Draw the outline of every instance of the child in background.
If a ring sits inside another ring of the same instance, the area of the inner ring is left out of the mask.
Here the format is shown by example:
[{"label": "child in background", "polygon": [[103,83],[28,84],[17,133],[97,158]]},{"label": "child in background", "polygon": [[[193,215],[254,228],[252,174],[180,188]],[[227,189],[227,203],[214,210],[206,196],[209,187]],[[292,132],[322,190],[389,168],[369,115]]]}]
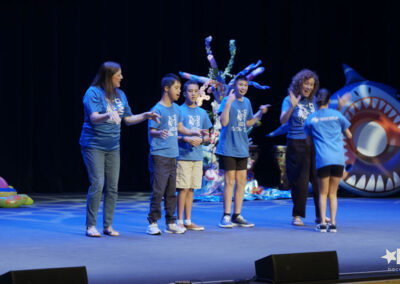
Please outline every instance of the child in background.
[{"label": "child in background", "polygon": [[[319,197],[321,216],[321,223],[317,225],[317,231],[323,232],[327,232],[327,228],[331,232],[336,232],[337,194],[338,186],[343,173],[345,161],[344,154],[343,137],[342,132],[346,135],[349,140],[353,137],[349,129],[350,123],[339,111],[329,108],[330,98],[330,92],[326,89],[320,89],[316,96],[316,103],[318,107],[318,111],[312,114],[307,118],[304,128],[307,135],[312,137],[314,142],[316,154],[316,165],[320,199]],[[327,198],[329,196],[330,212],[331,221],[328,227],[326,222]]]}]

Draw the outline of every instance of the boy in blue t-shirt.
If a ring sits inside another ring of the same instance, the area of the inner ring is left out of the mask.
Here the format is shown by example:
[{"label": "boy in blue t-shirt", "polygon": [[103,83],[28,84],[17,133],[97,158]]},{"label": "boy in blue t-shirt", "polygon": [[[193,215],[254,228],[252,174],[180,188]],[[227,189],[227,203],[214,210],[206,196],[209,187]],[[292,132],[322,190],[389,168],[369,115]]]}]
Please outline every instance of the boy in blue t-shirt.
[{"label": "boy in blue t-shirt", "polygon": [[193,136],[201,136],[202,131],[186,129],[182,123],[182,116],[178,105],[173,102],[179,99],[181,85],[179,77],[173,74],[168,74],[161,80],[162,94],[162,98],[151,110],[162,117],[157,121],[149,121],[148,126],[149,131],[148,136],[150,148],[149,165],[151,184],[153,192],[151,197],[150,210],[148,217],[149,224],[146,233],[152,235],[160,235],[161,231],[158,227],[157,222],[161,217],[161,201],[164,196],[164,204],[166,215],[167,233],[176,233],[180,234],[185,232],[185,229],[175,224],[176,194],[176,159],[179,155],[178,144],[178,131],[184,135]]},{"label": "boy in blue t-shirt", "polygon": [[[190,230],[204,230],[204,226],[199,226],[191,221],[191,215],[193,200],[193,190],[201,188],[202,184],[203,168],[203,156],[202,143],[210,140],[208,129],[212,127],[211,122],[205,110],[197,106],[196,101],[199,94],[199,84],[195,81],[189,80],[184,85],[183,89],[184,91],[185,103],[180,106],[181,113],[183,118],[183,125],[187,128],[193,130],[198,130],[205,129],[208,133],[202,137],[194,136],[179,136],[179,155],[177,165],[177,178],[178,202],[177,206],[178,216],[178,225]],[[185,211],[185,222],[183,222],[183,214]]]},{"label": "boy in blue t-shirt", "polygon": [[[220,119],[222,127],[219,141],[216,152],[219,157],[219,168],[224,171],[225,183],[223,197],[224,195],[224,214],[220,222],[219,226],[223,228],[232,228],[233,226],[250,227],[255,226],[246,220],[240,215],[243,201],[245,187],[247,180],[247,162],[249,155],[249,145],[247,132],[247,128],[253,126],[268,110],[269,105],[261,105],[258,112],[253,116],[251,104],[249,99],[245,97],[248,89],[248,79],[244,76],[240,75],[235,78],[234,87],[230,92],[228,96],[223,99],[219,111],[221,114]],[[236,181],[236,186],[234,204],[234,213],[231,218],[231,210],[233,191]]]}]

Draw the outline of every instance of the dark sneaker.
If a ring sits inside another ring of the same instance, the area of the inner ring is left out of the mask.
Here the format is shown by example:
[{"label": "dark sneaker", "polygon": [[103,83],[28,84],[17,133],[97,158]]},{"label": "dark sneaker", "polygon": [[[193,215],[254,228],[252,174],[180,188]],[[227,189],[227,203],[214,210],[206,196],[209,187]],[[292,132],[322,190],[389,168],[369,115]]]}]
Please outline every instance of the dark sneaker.
[{"label": "dark sneaker", "polygon": [[219,227],[224,228],[231,228],[233,227],[233,223],[231,221],[231,217],[227,215],[226,215],[224,216],[223,216],[219,224]]},{"label": "dark sneaker", "polygon": [[252,223],[250,223],[240,215],[233,220],[232,221],[233,226],[248,227],[253,227],[256,225]]},{"label": "dark sneaker", "polygon": [[336,225],[330,224],[329,227],[329,232],[336,233],[337,231]]},{"label": "dark sneaker", "polygon": [[318,231],[322,233],[326,233],[327,231],[327,225],[325,224],[318,224],[316,227],[316,231]]}]

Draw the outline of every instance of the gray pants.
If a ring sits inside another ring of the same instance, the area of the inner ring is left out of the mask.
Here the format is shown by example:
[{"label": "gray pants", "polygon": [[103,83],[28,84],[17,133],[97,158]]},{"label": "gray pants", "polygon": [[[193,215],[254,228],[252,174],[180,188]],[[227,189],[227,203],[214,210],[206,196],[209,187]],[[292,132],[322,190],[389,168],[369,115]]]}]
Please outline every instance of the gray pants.
[{"label": "gray pants", "polygon": [[82,147],[81,152],[87,169],[90,185],[87,197],[87,203],[86,226],[96,226],[97,220],[97,215],[103,191],[104,183],[105,185],[104,195],[103,224],[104,228],[112,225],[112,224],[116,202],[118,195],[118,184],[120,165],[120,151],[119,149],[111,151],[105,151],[93,148]]},{"label": "gray pants", "polygon": [[176,205],[176,158],[170,158],[149,154],[149,162],[150,180],[153,192],[150,201],[150,211],[148,215],[148,220],[150,223],[157,222],[161,217],[161,205],[162,199],[164,196],[164,204],[166,223],[169,224],[174,223],[176,219],[175,215]]}]

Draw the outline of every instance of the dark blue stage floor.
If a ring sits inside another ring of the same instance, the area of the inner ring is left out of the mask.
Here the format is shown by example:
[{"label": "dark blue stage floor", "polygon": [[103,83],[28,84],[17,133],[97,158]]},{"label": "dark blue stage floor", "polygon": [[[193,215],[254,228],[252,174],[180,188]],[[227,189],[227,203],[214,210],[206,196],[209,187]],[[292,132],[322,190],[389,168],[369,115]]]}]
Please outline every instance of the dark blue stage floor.
[{"label": "dark blue stage floor", "polygon": [[[103,236],[97,239],[85,237],[85,195],[33,195],[35,202],[34,206],[14,209],[0,209],[0,253],[0,274],[13,270],[60,267],[86,266],[90,283],[166,283],[182,280],[197,280],[201,281],[222,280],[240,280],[251,279],[255,274],[254,260],[273,254],[336,250],[338,255],[340,273],[374,271],[386,271],[390,268],[400,270],[400,265],[393,261],[388,264],[386,259],[381,258],[388,250],[392,252],[400,248],[400,199],[339,198],[338,233],[318,233],[314,231],[314,209],[312,199],[308,200],[306,227],[294,227],[290,224],[291,218],[291,200],[257,201],[244,202],[243,215],[256,224],[255,228],[222,229],[217,227],[222,211],[222,203],[194,203],[193,221],[206,226],[206,232],[188,232],[182,235],[164,234],[160,236],[150,236],[145,234],[147,224],[148,194],[135,194],[121,193],[117,206],[114,227],[122,233],[119,238]],[[160,224],[164,230],[164,220]]]}]

